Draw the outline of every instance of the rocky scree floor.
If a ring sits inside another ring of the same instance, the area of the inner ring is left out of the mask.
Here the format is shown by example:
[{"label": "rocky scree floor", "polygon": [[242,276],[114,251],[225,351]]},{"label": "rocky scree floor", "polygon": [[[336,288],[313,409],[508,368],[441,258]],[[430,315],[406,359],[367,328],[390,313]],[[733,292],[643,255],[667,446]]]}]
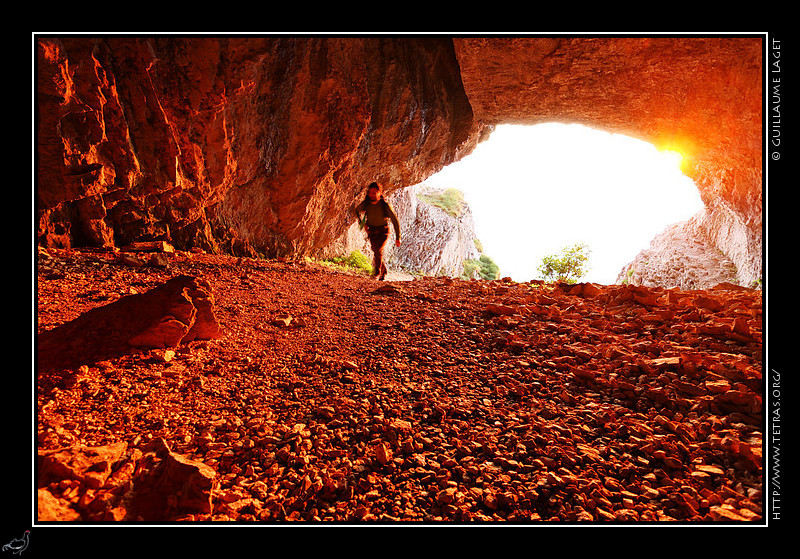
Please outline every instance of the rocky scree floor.
[{"label": "rocky scree floor", "polygon": [[[174,252],[154,266],[134,264],[118,252],[40,250],[36,274],[38,332],[45,331],[128,294],[146,291],[181,273],[201,277],[211,285],[223,338],[93,362],[39,378],[36,411],[39,460],[54,457],[39,484],[39,520],[147,520],[218,521],[270,522],[613,521],[759,522],[762,518],[762,304],[760,292],[728,285],[709,291],[682,291],[628,286],[562,285],[427,278],[404,282],[383,282],[305,262],[285,262]],[[162,516],[132,507],[141,474],[169,455],[177,465],[194,465],[196,475],[172,495],[164,495]],[[116,449],[113,459],[76,466],[89,449]],[[205,483],[188,487],[198,475]]]}]

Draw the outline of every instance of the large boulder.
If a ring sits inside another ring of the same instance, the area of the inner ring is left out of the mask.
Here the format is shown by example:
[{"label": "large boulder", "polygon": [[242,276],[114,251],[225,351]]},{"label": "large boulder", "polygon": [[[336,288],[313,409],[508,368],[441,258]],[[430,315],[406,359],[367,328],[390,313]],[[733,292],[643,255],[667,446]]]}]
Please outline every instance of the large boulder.
[{"label": "large boulder", "polygon": [[105,521],[114,520],[159,522],[179,519],[188,515],[211,513],[213,496],[217,483],[217,472],[203,463],[188,458],[172,451],[163,439],[156,439],[142,449],[120,442],[97,447],[78,445],[60,449],[38,452],[37,484],[38,488],[37,520],[45,522],[62,521]]},{"label": "large boulder", "polygon": [[89,311],[67,323],[37,335],[38,368],[40,372],[56,368],[81,364],[138,350],[173,348],[196,339],[214,339],[222,335],[214,310],[214,300],[210,285],[203,279],[190,276],[177,276],[145,293],[130,295]]}]

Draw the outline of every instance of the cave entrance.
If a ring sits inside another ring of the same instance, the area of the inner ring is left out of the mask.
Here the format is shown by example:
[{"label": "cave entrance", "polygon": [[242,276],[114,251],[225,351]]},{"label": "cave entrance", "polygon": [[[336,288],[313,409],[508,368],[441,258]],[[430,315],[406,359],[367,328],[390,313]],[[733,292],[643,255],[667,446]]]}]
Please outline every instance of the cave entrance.
[{"label": "cave entrance", "polygon": [[591,251],[588,273],[580,281],[615,284],[619,272],[667,226],[690,218],[703,208],[697,186],[680,171],[681,156],[678,152],[658,150],[652,144],[623,135],[610,133],[575,124],[547,123],[535,125],[501,125],[468,156],[427,179],[424,183],[439,188],[456,188],[462,191],[473,212],[476,232],[486,254],[498,264],[501,275],[522,282],[540,278],[538,267],[543,257],[577,243],[585,243]]}]

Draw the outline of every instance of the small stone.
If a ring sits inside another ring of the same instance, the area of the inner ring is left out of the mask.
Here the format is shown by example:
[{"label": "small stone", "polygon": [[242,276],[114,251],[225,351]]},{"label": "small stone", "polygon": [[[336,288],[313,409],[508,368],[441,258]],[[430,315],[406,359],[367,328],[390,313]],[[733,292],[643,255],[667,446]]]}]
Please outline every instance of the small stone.
[{"label": "small stone", "polygon": [[441,504],[452,504],[455,500],[455,494],[458,488],[454,487],[449,487],[444,489],[437,493],[436,498],[437,502]]},{"label": "small stone", "polygon": [[487,312],[493,315],[498,316],[508,316],[512,315],[516,312],[514,308],[506,305],[498,304],[489,304],[486,308]]},{"label": "small stone", "polygon": [[724,475],[724,470],[716,466],[703,464],[696,464],[694,467],[696,471],[703,472],[709,474],[720,475]]},{"label": "small stone", "polygon": [[748,323],[746,319],[742,317],[738,317],[733,321],[732,328],[733,332],[742,336],[748,337],[751,336],[751,332]]},{"label": "small stone", "polygon": [[732,388],[729,382],[725,380],[713,380],[711,381],[706,381],[705,386],[709,392],[717,394],[723,394],[727,392]]},{"label": "small stone", "polygon": [[667,357],[663,358],[652,359],[651,363],[656,366],[678,366],[681,362],[680,357]]},{"label": "small stone", "polygon": [[39,488],[37,498],[37,519],[44,522],[55,521],[73,521],[80,520],[81,514],[68,503],[61,499],[56,498],[47,488]]},{"label": "small stone", "polygon": [[376,446],[376,457],[379,463],[384,466],[388,464],[392,459],[392,454],[390,449],[384,444],[380,444]]},{"label": "small stone", "polygon": [[722,303],[718,299],[704,296],[701,295],[694,298],[693,302],[695,306],[709,310],[713,312],[720,311],[723,307]]},{"label": "small stone", "polygon": [[729,521],[744,522],[749,520],[748,518],[739,514],[739,511],[727,505],[723,505],[719,506],[712,506],[709,511],[709,515],[716,521]]},{"label": "small stone", "polygon": [[316,409],[318,414],[326,419],[332,419],[335,414],[335,408],[328,406],[321,406]]},{"label": "small stone", "polygon": [[410,422],[396,418],[391,420],[388,426],[390,430],[404,432],[409,432],[412,430],[412,426]]}]

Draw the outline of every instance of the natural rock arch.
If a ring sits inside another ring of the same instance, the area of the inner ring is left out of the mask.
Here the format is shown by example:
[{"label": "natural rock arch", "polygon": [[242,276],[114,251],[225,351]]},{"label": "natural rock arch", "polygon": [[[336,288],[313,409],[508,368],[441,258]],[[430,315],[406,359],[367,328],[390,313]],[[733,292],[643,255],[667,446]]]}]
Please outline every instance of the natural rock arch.
[{"label": "natural rock arch", "polygon": [[39,243],[47,245],[123,245],[137,240],[169,240],[180,248],[193,247],[244,254],[315,254],[337,238],[355,217],[350,210],[364,186],[377,178],[391,190],[414,184],[469,152],[498,123],[534,123],[557,119],[630,135],[683,152],[686,173],[697,183],[706,206],[701,231],[735,263],[743,284],[761,277],[762,121],[762,37],[682,38],[537,37],[523,38],[373,37],[358,38],[308,37],[76,37],[37,37],[37,207]]},{"label": "natural rock arch", "polygon": [[466,92],[476,119],[489,124],[508,122],[531,125],[552,120],[577,123],[646,140],[660,148],[679,150],[684,157],[682,169],[697,184],[707,211],[696,219],[702,224],[701,233],[737,265],[740,281],[749,283],[761,277],[762,211],[762,63],[763,43],[761,38],[639,38],[597,39],[544,37],[502,40],[486,39],[454,39],[454,43]]}]

